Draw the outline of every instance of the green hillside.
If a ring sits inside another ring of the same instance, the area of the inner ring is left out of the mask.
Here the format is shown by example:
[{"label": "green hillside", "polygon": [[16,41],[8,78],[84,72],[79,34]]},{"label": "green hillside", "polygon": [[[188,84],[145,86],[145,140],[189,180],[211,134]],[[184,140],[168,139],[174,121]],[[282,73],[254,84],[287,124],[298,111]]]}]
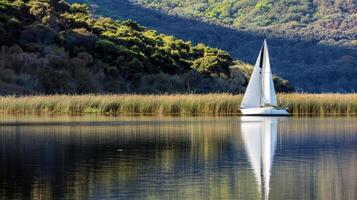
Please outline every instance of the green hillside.
[{"label": "green hillside", "polygon": [[[64,1],[50,0],[36,0],[22,1],[0,0],[0,94],[50,93],[153,93],[196,92],[243,92],[249,75],[239,68],[245,64],[229,69],[234,63],[230,55],[226,52],[200,44],[194,45],[190,42],[177,39],[171,36],[160,34],[155,31],[144,27],[129,20],[115,21],[109,18],[96,18],[92,17],[89,6],[82,4],[68,4]],[[291,90],[281,78],[275,78],[276,83],[282,91]]]},{"label": "green hillside", "polygon": [[167,34],[191,41],[195,44],[202,43],[225,50],[234,58],[249,63],[254,63],[263,40],[267,37],[273,71],[278,75],[288,79],[299,91],[320,92],[355,92],[357,87],[357,32],[356,1],[323,1],[301,0],[254,1],[238,0],[233,1],[227,0],[196,0],[192,1],[184,0],[68,0],[72,2],[81,2],[91,4],[94,13],[99,16],[107,16],[117,19],[132,19],[143,25]]},{"label": "green hillside", "polygon": [[335,45],[353,46],[357,47],[357,2],[350,0],[327,1],[319,0],[224,0],[150,0],[132,0],[132,2],[138,3],[149,7],[163,10],[171,14],[175,14],[192,17],[198,17],[207,20],[227,24],[242,29],[253,31],[261,31],[270,35],[277,35],[281,36],[292,35],[300,37],[302,39],[317,39],[323,43]]}]

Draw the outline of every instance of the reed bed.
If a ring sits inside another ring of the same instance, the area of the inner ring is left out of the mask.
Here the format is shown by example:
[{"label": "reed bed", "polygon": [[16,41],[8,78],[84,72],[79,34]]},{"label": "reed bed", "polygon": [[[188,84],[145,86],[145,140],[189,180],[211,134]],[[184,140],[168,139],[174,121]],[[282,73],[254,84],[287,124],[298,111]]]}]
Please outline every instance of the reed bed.
[{"label": "reed bed", "polygon": [[282,94],[278,95],[280,105],[289,107],[289,110],[295,115],[357,115],[357,94],[353,93],[349,94],[300,94],[294,93],[292,94]]},{"label": "reed bed", "polygon": [[[26,114],[30,113],[35,114],[45,113],[52,114],[79,114],[92,113],[117,115],[122,114],[172,115],[239,115],[239,107],[242,100],[242,95],[218,94],[206,94],[202,95],[192,94],[186,95],[72,95],[32,96],[17,97],[13,96],[0,97],[0,112],[4,113],[21,114]],[[294,115],[351,115],[357,113],[357,94],[278,94],[278,101],[280,106],[289,108]]]}]

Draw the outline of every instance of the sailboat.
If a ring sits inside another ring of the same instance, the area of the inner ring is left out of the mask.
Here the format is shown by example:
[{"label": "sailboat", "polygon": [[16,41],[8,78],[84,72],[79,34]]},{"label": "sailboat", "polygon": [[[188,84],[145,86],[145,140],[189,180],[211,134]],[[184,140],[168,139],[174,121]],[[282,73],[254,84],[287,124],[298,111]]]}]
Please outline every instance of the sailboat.
[{"label": "sailboat", "polygon": [[277,103],[276,94],[274,86],[270,64],[270,60],[269,56],[268,47],[265,39],[262,46],[258,57],[255,65],[242,102],[241,105],[240,110],[243,115],[263,115],[284,116],[288,116],[291,114],[285,109],[281,109],[277,108]]},{"label": "sailboat", "polygon": [[257,189],[261,199],[269,200],[270,184],[271,170],[273,162],[277,140],[277,129],[278,119],[276,118],[245,117],[242,117],[241,130],[244,146],[256,180]]}]

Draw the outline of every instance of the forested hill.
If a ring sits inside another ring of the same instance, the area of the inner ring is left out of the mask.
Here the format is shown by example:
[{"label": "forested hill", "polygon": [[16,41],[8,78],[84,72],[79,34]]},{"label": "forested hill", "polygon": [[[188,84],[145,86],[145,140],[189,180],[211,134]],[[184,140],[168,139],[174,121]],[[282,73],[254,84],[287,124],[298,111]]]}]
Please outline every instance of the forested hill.
[{"label": "forested hill", "polygon": [[74,2],[86,2],[92,5],[96,14],[102,16],[108,16],[118,19],[132,19],[148,27],[153,28],[161,32],[198,43],[203,43],[226,50],[235,58],[254,64],[261,43],[264,38],[268,38],[269,47],[271,51],[272,65],[274,72],[289,80],[297,88],[305,91],[338,92],[348,92],[355,91],[357,87],[357,26],[356,1],[350,1],[284,0],[248,0],[197,0],[193,1],[189,0],[70,0]]},{"label": "forested hill", "polygon": [[[227,52],[200,44],[194,45],[190,42],[177,39],[171,36],[160,34],[155,31],[144,27],[129,20],[115,21],[109,18],[95,18],[91,16],[90,6],[82,4],[69,4],[63,1],[53,0],[34,0],[22,1],[0,0],[0,94],[29,93],[126,93],[205,92],[240,92],[244,91],[249,74],[239,68],[247,65],[241,64],[233,70],[229,67],[235,63]],[[280,78],[274,79],[284,90],[288,89]]]},{"label": "forested hill", "polygon": [[333,45],[341,45],[355,47],[357,46],[357,1],[351,0],[334,0],[330,1],[322,0],[213,0],[209,1],[205,0],[131,0],[135,2],[153,8],[160,9],[171,14],[193,17],[198,17],[207,20],[227,24],[237,28],[257,32],[263,32],[272,36],[297,37],[307,40],[315,39],[323,43]]}]

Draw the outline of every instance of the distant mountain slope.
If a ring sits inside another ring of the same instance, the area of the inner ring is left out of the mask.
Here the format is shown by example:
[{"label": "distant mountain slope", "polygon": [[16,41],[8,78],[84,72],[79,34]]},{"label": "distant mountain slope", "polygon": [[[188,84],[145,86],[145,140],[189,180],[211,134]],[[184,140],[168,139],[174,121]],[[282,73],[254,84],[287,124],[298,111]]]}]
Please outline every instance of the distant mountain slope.
[{"label": "distant mountain slope", "polygon": [[[88,5],[78,4],[68,4],[64,1],[52,0],[36,0],[24,1],[0,0],[0,94],[59,93],[106,93],[133,92],[138,93],[191,92],[242,92],[247,82],[248,74],[238,68],[233,69],[236,76],[231,76],[230,66],[235,63],[227,52],[201,44],[195,45],[187,41],[180,40],[174,37],[157,33],[129,20],[119,21],[114,21],[109,18],[92,18]],[[282,91],[291,90],[283,80],[276,78],[276,82]]]},{"label": "distant mountain slope", "polygon": [[[337,7],[334,1],[313,1],[309,0],[289,1],[254,1],[236,0],[229,6],[221,7],[229,10],[229,15],[219,14],[208,17],[202,14],[220,7],[226,0],[215,1],[163,0],[148,1],[130,0],[70,0],[77,2],[85,2],[93,5],[96,15],[108,16],[118,19],[132,19],[148,27],[153,28],[161,32],[198,43],[202,42],[211,46],[223,49],[229,52],[236,58],[250,63],[254,63],[261,44],[264,38],[268,37],[268,43],[271,51],[272,65],[274,72],[290,81],[297,88],[305,91],[322,92],[347,92],[356,91],[357,85],[357,64],[356,31],[355,8],[356,2],[350,1],[341,1],[343,6]],[[283,17],[293,13],[301,13],[300,19],[292,17],[284,20]],[[259,19],[269,19],[273,20],[268,23],[258,23]],[[244,20],[237,15],[246,15]],[[268,3],[269,9],[264,6],[264,2]],[[195,9],[195,13],[191,13],[190,9]],[[236,6],[240,8],[239,13]],[[198,9],[199,5],[204,6]],[[258,7],[261,11],[257,12]]]},{"label": "distant mountain slope", "polygon": [[137,3],[153,8],[160,9],[171,14],[192,17],[198,17],[210,21],[218,22],[234,26],[240,29],[245,29],[251,31],[261,31],[272,36],[278,35],[281,36],[293,36],[308,40],[315,39],[320,41],[321,43],[333,45],[357,46],[357,2],[350,0],[329,1],[319,0],[221,0],[214,0],[210,1],[204,0],[130,0]]}]

